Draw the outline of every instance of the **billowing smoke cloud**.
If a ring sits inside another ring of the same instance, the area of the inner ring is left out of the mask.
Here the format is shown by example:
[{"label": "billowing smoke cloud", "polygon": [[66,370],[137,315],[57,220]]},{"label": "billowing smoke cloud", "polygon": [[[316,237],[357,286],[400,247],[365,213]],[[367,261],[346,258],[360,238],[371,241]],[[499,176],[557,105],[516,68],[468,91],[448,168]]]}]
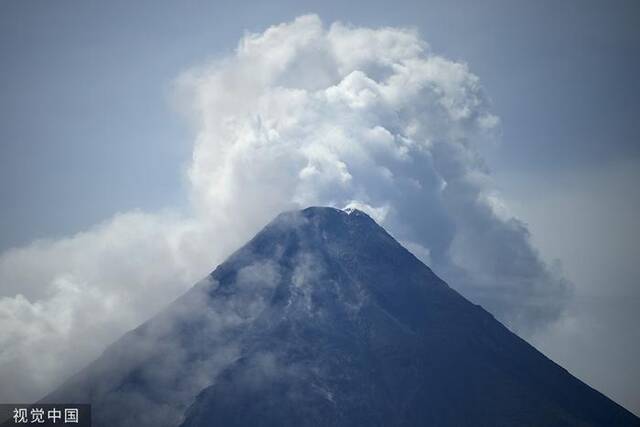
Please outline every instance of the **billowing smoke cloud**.
[{"label": "billowing smoke cloud", "polygon": [[493,138],[500,120],[491,113],[477,77],[464,65],[434,54],[414,30],[392,28],[370,29],[334,24],[327,29],[316,16],[306,16],[242,38],[234,55],[185,73],[176,82],[181,101],[197,132],[189,174],[191,209],[187,214],[126,212],[86,232],[60,241],[44,241],[0,255],[0,401],[35,399],[99,353],[104,346],[175,298],[281,211],[311,205],[362,208],[457,289],[523,334],[543,326],[560,314],[567,295],[567,284],[542,263],[522,222],[510,217],[491,185],[491,180],[476,147]]}]

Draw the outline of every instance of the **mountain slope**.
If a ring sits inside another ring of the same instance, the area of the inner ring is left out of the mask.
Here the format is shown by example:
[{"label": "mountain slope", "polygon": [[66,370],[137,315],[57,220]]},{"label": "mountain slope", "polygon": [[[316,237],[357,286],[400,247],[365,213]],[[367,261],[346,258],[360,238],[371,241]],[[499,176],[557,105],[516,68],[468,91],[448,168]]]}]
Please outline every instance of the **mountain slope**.
[{"label": "mountain slope", "polygon": [[236,426],[336,425],[397,426],[432,425],[445,426],[640,425],[637,417],[581,382],[505,328],[486,311],[461,297],[365,214],[356,210],[349,213],[330,208],[310,208],[281,215],[210,275],[164,311],[111,346],[98,360],[45,400],[49,401],[92,401],[97,426],[129,425]]}]

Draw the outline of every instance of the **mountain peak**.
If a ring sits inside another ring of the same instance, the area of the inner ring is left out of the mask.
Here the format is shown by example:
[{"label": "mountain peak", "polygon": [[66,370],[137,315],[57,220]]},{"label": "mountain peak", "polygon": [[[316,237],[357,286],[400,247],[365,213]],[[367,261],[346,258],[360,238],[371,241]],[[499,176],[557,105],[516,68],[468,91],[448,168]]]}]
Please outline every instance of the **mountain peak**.
[{"label": "mountain peak", "polygon": [[380,227],[369,215],[364,212],[355,208],[350,208],[340,209],[332,207],[312,206],[299,210],[295,210],[284,212],[277,216],[272,222],[283,222],[290,225],[300,225],[300,222],[294,220],[302,218],[306,220],[311,220],[316,221],[319,225],[326,226],[334,222],[348,222],[356,219],[368,221],[372,227]]},{"label": "mountain peak", "polygon": [[46,399],[50,401],[92,401],[96,426],[144,425],[197,427],[214,424],[232,426],[260,425],[345,426],[481,425],[502,426],[531,425],[638,425],[638,418],[572,376],[500,324],[488,313],[456,293],[364,212],[323,207],[312,207],[279,215],[244,246],[167,309],[112,345],[99,359]]}]

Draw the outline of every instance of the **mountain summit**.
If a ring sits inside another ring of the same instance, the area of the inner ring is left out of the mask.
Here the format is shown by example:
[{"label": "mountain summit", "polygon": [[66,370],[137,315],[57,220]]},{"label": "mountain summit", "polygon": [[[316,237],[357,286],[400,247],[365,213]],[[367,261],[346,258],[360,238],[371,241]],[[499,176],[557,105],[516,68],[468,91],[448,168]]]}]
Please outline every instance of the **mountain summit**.
[{"label": "mountain summit", "polygon": [[503,326],[491,314],[459,295],[363,212],[321,208],[310,208],[280,215],[217,269],[158,315],[111,345],[102,356],[45,399],[50,402],[92,402],[95,426],[421,426],[613,426],[640,425],[640,419],[574,377]]}]

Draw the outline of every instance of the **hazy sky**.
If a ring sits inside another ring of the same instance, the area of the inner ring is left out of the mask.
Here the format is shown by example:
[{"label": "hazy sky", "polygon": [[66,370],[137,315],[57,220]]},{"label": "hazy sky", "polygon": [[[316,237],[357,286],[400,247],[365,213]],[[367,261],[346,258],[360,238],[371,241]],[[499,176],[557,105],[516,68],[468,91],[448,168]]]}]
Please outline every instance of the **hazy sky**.
[{"label": "hazy sky", "polygon": [[[640,267],[637,262],[639,248],[640,162],[640,5],[635,1],[590,2],[584,1],[392,2],[196,2],[5,1],[0,3],[0,176],[0,251],[24,246],[36,239],[65,237],[84,230],[121,212],[182,207],[189,205],[184,173],[191,159],[194,133],[174,89],[176,78],[191,67],[231,54],[245,31],[257,32],[305,13],[317,13],[326,24],[337,21],[370,27],[388,26],[415,27],[436,53],[468,64],[492,102],[491,111],[501,118],[501,142],[479,148],[511,213],[528,223],[532,240],[549,264],[556,260],[576,290],[564,316],[551,328],[531,338],[537,346],[575,375],[640,414],[640,332]],[[15,296],[1,287],[11,288],[10,284],[0,283],[0,296]]]}]

